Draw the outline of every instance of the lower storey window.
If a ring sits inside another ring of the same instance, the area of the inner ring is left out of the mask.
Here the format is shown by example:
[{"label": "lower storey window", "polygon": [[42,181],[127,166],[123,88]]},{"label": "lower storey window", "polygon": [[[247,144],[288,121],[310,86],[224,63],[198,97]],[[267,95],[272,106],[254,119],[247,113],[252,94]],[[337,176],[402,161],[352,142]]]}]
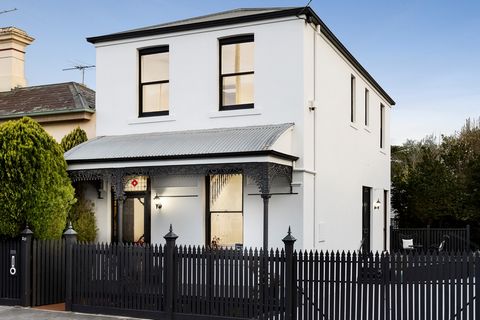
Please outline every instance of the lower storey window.
[{"label": "lower storey window", "polygon": [[247,105],[251,104],[253,107],[253,94],[254,90],[253,83],[253,74],[246,74],[244,75],[236,75],[228,77],[223,77],[223,97],[222,104],[224,107],[238,105]]},{"label": "lower storey window", "polygon": [[209,234],[207,240],[212,247],[237,247],[243,245],[243,176],[240,174],[217,174],[208,176],[209,183],[209,187],[207,229]]}]

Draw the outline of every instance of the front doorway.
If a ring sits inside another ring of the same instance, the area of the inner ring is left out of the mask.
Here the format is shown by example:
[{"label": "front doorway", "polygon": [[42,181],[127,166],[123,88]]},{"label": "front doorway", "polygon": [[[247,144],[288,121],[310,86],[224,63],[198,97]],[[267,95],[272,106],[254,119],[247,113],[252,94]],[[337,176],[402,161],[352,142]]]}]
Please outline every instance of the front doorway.
[{"label": "front doorway", "polygon": [[207,197],[206,242],[208,246],[215,247],[234,247],[239,248],[243,247],[243,174],[214,174],[207,176]]},{"label": "front doorway", "polygon": [[366,253],[370,252],[371,248],[370,238],[371,232],[371,226],[370,228],[371,220],[371,192],[372,188],[363,186],[362,191],[362,247],[362,252]]},{"label": "front doorway", "polygon": [[[123,205],[123,222],[122,229],[123,233],[122,242],[127,243],[136,243],[141,244],[150,242],[151,218],[151,207],[150,200],[151,196],[150,187],[150,180],[144,176],[136,176],[128,179],[124,187],[125,199]],[[112,198],[112,242],[118,242],[118,237],[117,215],[118,213],[117,202]]]}]

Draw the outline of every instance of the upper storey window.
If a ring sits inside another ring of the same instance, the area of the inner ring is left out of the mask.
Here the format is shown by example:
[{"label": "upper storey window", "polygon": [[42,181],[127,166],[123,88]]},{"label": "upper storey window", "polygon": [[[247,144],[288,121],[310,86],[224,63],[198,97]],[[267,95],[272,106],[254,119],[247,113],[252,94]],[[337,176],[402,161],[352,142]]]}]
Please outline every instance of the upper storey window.
[{"label": "upper storey window", "polygon": [[168,46],[162,46],[153,48],[143,49],[139,51],[140,56],[139,95],[140,99],[139,106],[139,116],[142,117],[148,116],[169,115],[169,50]]},{"label": "upper storey window", "polygon": [[242,36],[220,39],[220,110],[227,110],[253,108],[254,104],[254,35],[246,35]]},{"label": "upper storey window", "polygon": [[356,103],[355,97],[356,93],[356,80],[354,76],[352,75],[351,74],[350,89],[350,120],[352,123],[356,121],[356,117],[355,119],[356,113],[356,107],[355,109]]},{"label": "upper storey window", "polygon": [[385,146],[385,107],[382,103],[380,106],[380,148],[382,148],[382,150]]}]

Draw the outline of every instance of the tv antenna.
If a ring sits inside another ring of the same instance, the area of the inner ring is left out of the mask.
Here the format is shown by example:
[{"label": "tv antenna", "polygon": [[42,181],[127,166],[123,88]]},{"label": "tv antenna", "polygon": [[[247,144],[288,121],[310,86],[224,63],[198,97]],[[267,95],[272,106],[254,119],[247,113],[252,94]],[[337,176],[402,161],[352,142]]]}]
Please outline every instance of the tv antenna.
[{"label": "tv antenna", "polygon": [[14,8],[12,9],[0,11],[0,14],[2,14],[15,11],[19,9],[16,8]]},{"label": "tv antenna", "polygon": [[82,72],[82,84],[84,84],[84,79],[85,69],[93,68],[96,66],[94,65],[75,65],[74,67],[62,69],[62,71],[74,70],[78,70]]}]

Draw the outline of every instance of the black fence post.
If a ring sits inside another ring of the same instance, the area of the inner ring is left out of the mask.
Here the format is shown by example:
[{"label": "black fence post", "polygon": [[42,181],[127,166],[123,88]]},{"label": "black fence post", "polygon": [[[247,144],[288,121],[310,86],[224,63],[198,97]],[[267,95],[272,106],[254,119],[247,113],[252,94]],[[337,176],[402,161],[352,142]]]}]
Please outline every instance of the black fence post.
[{"label": "black fence post", "polygon": [[292,320],[296,319],[296,286],[295,269],[294,248],[294,244],[296,240],[291,234],[291,230],[289,226],[287,237],[286,235],[282,240],[284,242],[285,250],[286,263],[285,270],[285,281],[286,313],[285,320]]},{"label": "black fence post", "polygon": [[174,298],[176,283],[175,256],[175,243],[178,236],[173,232],[172,225],[170,225],[169,233],[168,233],[163,237],[166,241],[164,262],[165,266],[164,272],[165,294],[165,311],[168,315],[170,319],[173,319],[174,305]]},{"label": "black fence post", "polygon": [[469,251],[471,250],[470,245],[470,227],[469,223],[466,227],[466,242],[465,240],[466,246],[465,251]]},{"label": "black fence post", "polygon": [[20,279],[21,287],[21,305],[25,307],[31,306],[31,296],[32,292],[31,287],[31,279],[32,257],[32,243],[33,233],[28,226],[24,229],[21,234],[21,256],[20,260],[21,274],[21,281]]},{"label": "black fence post", "polygon": [[65,302],[65,311],[71,311],[72,307],[72,289],[73,280],[72,282],[73,272],[73,246],[77,241],[77,233],[73,230],[71,222],[70,222],[67,229],[63,234],[65,241]]}]

